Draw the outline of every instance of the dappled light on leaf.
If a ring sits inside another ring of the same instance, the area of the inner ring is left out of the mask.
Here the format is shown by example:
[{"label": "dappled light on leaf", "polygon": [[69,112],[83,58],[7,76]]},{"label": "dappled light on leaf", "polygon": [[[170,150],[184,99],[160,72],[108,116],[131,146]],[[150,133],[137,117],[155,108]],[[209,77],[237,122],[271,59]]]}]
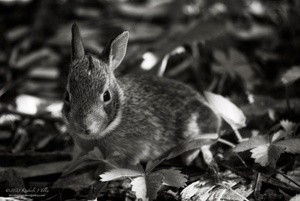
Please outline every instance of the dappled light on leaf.
[{"label": "dappled light on leaf", "polygon": [[280,123],[281,125],[285,131],[287,135],[291,135],[289,134],[293,131],[295,131],[297,124],[288,120],[284,120],[280,121]]},{"label": "dappled light on leaf", "polygon": [[286,137],[286,133],[282,130],[280,130],[275,133],[273,135],[271,140],[272,142],[280,140],[285,137]]},{"label": "dappled light on leaf", "polygon": [[150,163],[148,162],[147,166],[153,166],[153,167],[147,169],[147,172],[145,172],[141,165],[134,166],[130,165],[127,169],[123,168],[116,168],[108,171],[100,175],[102,181],[109,181],[127,178],[131,178],[132,180],[131,185],[132,183],[132,189],[136,194],[137,199],[142,199],[143,201],[148,200],[152,201],[157,198],[157,193],[160,189],[162,185],[172,186],[177,188],[184,187],[187,181],[186,175],[181,174],[179,170],[168,169],[164,169],[152,172],[153,168],[155,163]]},{"label": "dappled light on leaf", "polygon": [[138,178],[134,178],[131,182],[132,187],[132,191],[134,191],[136,195],[137,200],[138,199],[142,199],[144,201],[148,201],[147,194],[146,178],[144,177],[136,177]]},{"label": "dappled light on leaf", "polygon": [[268,151],[269,145],[267,144],[265,145],[261,145],[252,149],[251,151],[252,153],[251,157],[256,160],[255,161],[255,162],[261,164],[262,166],[266,166],[268,162]]},{"label": "dappled light on leaf", "polygon": [[216,112],[220,114],[223,119],[235,130],[246,126],[245,121],[246,123],[246,118],[242,111],[235,105],[232,102],[220,95],[209,92],[205,92],[205,95],[207,99],[210,104],[215,110]]},{"label": "dappled light on leaf", "polygon": [[62,102],[57,100],[53,101],[26,94],[24,94],[16,97],[16,109],[17,111],[22,113],[31,115],[49,113],[51,116],[60,118],[62,116],[61,112],[63,103]]},{"label": "dappled light on leaf", "polygon": [[101,179],[102,182],[114,180],[122,179],[130,177],[139,177],[143,175],[144,173],[142,167],[138,166],[136,166],[129,169],[124,169],[120,168],[116,169],[113,169],[100,175]]},{"label": "dappled light on leaf", "polygon": [[157,56],[150,52],[146,52],[143,56],[143,60],[141,64],[141,68],[144,70],[150,70],[157,64],[158,60]]},{"label": "dappled light on leaf", "polygon": [[17,110],[23,113],[30,114],[36,114],[38,111],[38,107],[41,105],[42,101],[42,100],[36,97],[31,96],[27,95],[21,95],[16,98],[16,100]]},{"label": "dappled light on leaf", "polygon": [[298,66],[294,66],[294,67],[286,71],[284,75],[282,76],[281,80],[283,83],[284,84],[291,84],[298,80],[300,77],[300,67]]}]

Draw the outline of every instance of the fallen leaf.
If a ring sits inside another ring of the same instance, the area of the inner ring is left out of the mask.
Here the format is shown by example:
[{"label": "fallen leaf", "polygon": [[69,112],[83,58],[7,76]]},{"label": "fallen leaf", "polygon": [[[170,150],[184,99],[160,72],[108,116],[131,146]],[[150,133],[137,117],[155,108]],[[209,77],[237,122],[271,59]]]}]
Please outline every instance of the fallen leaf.
[{"label": "fallen leaf", "polygon": [[204,201],[227,200],[231,200],[244,201],[253,191],[252,185],[245,185],[245,182],[241,182],[242,178],[234,174],[229,173],[228,177],[224,177],[226,180],[219,184],[216,184],[210,181],[206,180],[197,181],[192,183],[182,190],[180,196],[182,201]]}]

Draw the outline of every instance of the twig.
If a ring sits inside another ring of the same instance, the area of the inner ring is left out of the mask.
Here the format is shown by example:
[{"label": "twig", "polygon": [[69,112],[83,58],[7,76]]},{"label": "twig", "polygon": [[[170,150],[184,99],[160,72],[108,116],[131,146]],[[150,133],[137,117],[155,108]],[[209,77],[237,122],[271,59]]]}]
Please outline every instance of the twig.
[{"label": "twig", "polygon": [[218,138],[218,142],[220,142],[229,146],[233,148],[236,146],[236,145],[224,139],[220,138]]},{"label": "twig", "polygon": [[240,156],[239,154],[234,152],[237,157],[242,163],[246,168],[248,168],[247,164],[245,162]]},{"label": "twig", "polygon": [[[261,173],[261,180],[266,183],[272,185],[277,186],[281,188],[287,189],[293,191],[300,192],[300,189],[296,187],[292,186],[280,181],[280,180],[272,178],[265,176]],[[224,163],[225,162],[221,163],[219,163],[223,166],[228,169],[229,169],[239,175],[246,178],[254,180],[255,179],[253,175],[254,174],[248,174],[244,171],[237,170],[236,168]],[[254,170],[254,172],[258,172]]]},{"label": "twig", "polygon": [[237,137],[239,142],[240,142],[247,140],[243,138],[238,130],[239,129],[233,129],[233,130]]},{"label": "twig", "polygon": [[260,196],[258,196],[261,189],[262,184],[261,180],[262,182],[261,177],[261,173],[257,173],[256,175],[255,182],[254,192],[254,196],[256,199]]},{"label": "twig", "polygon": [[298,183],[291,179],[289,177],[277,170],[272,168],[277,174],[279,174],[294,184],[300,188],[300,185]]}]

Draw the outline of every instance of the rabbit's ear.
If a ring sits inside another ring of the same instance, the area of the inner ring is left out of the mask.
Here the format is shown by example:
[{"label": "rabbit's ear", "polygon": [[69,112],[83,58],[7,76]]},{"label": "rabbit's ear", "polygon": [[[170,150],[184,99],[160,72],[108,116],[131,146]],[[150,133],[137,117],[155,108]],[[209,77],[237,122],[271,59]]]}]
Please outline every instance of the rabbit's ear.
[{"label": "rabbit's ear", "polygon": [[82,42],[79,29],[76,23],[75,22],[72,26],[72,52],[71,57],[72,61],[79,59],[83,59],[85,54],[84,49]]},{"label": "rabbit's ear", "polygon": [[107,52],[106,55],[108,54],[109,64],[111,67],[113,71],[119,66],[125,56],[127,48],[127,45],[129,37],[129,32],[127,31],[125,31],[112,40],[110,44],[108,46],[105,52]]}]

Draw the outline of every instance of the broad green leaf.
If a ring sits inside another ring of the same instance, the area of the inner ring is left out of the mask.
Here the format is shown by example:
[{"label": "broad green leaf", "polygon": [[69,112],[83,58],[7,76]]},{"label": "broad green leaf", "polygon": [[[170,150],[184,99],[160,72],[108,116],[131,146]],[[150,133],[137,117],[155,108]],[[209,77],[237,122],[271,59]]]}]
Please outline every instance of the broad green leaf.
[{"label": "broad green leaf", "polygon": [[267,144],[263,144],[265,145],[260,145],[256,147],[251,150],[252,153],[251,158],[255,159],[255,162],[261,164],[259,165],[265,166],[269,163],[268,152],[269,145]]},{"label": "broad green leaf", "polygon": [[269,146],[268,155],[268,160],[271,167],[275,167],[278,159],[279,159],[280,155],[284,152],[284,149],[282,147],[278,146],[275,145],[277,144],[272,144]]},{"label": "broad green leaf", "polygon": [[135,177],[139,177],[144,175],[144,171],[142,166],[140,165],[136,165],[138,166],[133,166],[129,168],[123,168],[113,169],[104,173],[100,175],[101,179],[102,182],[106,181],[110,181],[115,180],[122,179],[130,177],[130,178]]},{"label": "broad green leaf", "polygon": [[275,143],[276,147],[277,146],[283,147],[281,148],[284,149],[284,152],[291,153],[300,153],[300,139],[286,139],[288,140],[283,140]]},{"label": "broad green leaf", "polygon": [[147,195],[148,199],[149,197],[149,201],[152,201],[156,199],[157,197],[157,193],[162,185],[163,183],[163,175],[155,173],[150,173],[152,174],[146,175]]},{"label": "broad green leaf", "polygon": [[264,145],[268,143],[268,142],[265,136],[259,135],[251,138],[247,141],[239,143],[234,149],[233,151],[236,152],[241,152],[257,147],[261,145]]},{"label": "broad green leaf", "polygon": [[103,160],[104,158],[104,157],[100,150],[98,149],[100,148],[94,147],[94,149],[88,153],[88,157],[93,160]]},{"label": "broad green leaf", "polygon": [[132,180],[131,185],[132,183],[132,192],[133,190],[136,194],[136,198],[138,199],[142,199],[144,201],[151,201],[157,198],[157,193],[162,185],[163,181],[163,175],[161,174],[156,173],[152,173],[148,175],[144,175],[140,177],[138,177]]},{"label": "broad green leaf", "polygon": [[235,130],[246,126],[245,121],[246,123],[246,118],[242,111],[239,108],[226,98],[220,95],[205,91],[204,93],[206,98],[215,111],[220,114],[223,119]]},{"label": "broad green leaf", "polygon": [[163,175],[163,184],[170,186],[177,187],[177,188],[184,187],[186,184],[187,180],[187,176],[183,174],[178,170],[168,169],[165,169],[154,172]]},{"label": "broad green leaf", "polygon": [[300,77],[300,68],[299,66],[295,66],[291,68],[284,73],[281,79],[281,81],[285,84],[291,84],[298,80]]},{"label": "broad green leaf", "polygon": [[148,161],[147,165],[146,163],[146,167],[145,169],[146,173],[149,173],[150,172],[161,163],[166,159],[166,156],[165,156],[163,157],[162,157],[156,160],[152,161]]}]

